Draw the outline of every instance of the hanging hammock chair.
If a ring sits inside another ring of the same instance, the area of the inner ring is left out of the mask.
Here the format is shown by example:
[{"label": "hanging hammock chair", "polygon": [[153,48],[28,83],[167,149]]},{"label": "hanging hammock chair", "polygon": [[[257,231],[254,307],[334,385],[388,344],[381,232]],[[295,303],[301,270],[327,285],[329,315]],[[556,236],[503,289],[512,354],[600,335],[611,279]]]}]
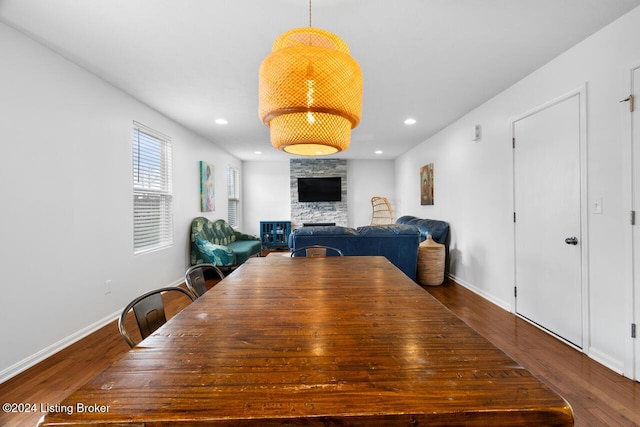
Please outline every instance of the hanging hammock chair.
[{"label": "hanging hammock chair", "polygon": [[373,210],[372,217],[371,225],[393,224],[393,213],[391,205],[387,198],[378,196],[374,196],[371,200]]}]

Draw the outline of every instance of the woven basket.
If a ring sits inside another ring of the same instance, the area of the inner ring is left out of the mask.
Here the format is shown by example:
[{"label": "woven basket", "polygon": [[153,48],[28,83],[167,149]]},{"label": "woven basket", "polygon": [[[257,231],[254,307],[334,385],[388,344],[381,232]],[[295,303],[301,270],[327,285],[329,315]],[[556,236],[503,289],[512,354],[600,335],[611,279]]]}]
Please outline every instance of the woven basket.
[{"label": "woven basket", "polygon": [[445,246],[434,241],[431,235],[428,235],[426,240],[419,245],[418,252],[418,259],[417,278],[419,283],[430,286],[437,286],[442,284],[444,280],[445,254]]}]

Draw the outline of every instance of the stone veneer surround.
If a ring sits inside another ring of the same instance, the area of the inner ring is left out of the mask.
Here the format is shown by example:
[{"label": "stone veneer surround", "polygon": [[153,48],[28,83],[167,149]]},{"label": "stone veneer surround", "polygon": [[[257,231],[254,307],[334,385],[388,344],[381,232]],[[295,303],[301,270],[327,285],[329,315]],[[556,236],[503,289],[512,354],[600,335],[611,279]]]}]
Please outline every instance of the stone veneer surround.
[{"label": "stone veneer surround", "polygon": [[[337,159],[290,159],[291,207],[291,216],[292,228],[298,228],[303,226],[303,223],[336,223],[336,225],[347,226],[348,211],[347,196],[347,160]],[[337,176],[341,177],[341,196],[342,200],[339,202],[314,202],[302,203],[298,202],[298,191],[297,178],[302,177],[335,177]]]}]

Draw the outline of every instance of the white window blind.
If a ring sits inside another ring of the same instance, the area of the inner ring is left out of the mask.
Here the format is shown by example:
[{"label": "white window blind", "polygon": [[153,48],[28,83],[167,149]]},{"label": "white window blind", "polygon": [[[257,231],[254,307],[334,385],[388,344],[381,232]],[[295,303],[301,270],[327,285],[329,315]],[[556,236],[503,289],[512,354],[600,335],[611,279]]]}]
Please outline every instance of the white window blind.
[{"label": "white window blind", "polygon": [[171,139],[134,121],[133,138],[133,166],[134,222],[134,253],[137,254],[170,246],[172,245],[172,162]]},{"label": "white window blind", "polygon": [[229,166],[228,171],[227,181],[228,185],[228,222],[230,226],[234,228],[238,227],[238,221],[239,189],[239,175],[237,170]]}]

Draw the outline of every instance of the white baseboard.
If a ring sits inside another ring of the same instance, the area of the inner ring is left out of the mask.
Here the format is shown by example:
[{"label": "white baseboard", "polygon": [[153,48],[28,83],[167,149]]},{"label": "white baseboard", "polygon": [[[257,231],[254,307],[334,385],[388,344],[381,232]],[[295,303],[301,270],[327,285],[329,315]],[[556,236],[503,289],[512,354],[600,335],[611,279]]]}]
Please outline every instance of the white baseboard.
[{"label": "white baseboard", "polygon": [[33,366],[58,352],[110,323],[120,315],[120,310],[107,316],[82,329],[71,335],[66,337],[59,341],[24,359],[5,369],[0,372],[0,383],[4,382]]},{"label": "white baseboard", "polygon": [[[16,363],[0,372],[0,383],[4,382],[33,366],[92,333],[105,326],[120,316],[121,312],[119,309],[117,312],[110,314],[67,337]],[[184,279],[181,278],[166,286],[178,286],[184,283]]]},{"label": "white baseboard", "polygon": [[497,299],[493,296],[489,294],[469,283],[451,274],[447,274],[447,276],[457,283],[480,296],[485,299],[489,301],[503,309],[509,312],[512,312],[512,308],[511,304],[501,300]]},{"label": "white baseboard", "polygon": [[590,347],[587,354],[590,358],[608,368],[624,376],[624,363],[611,357],[603,352],[593,347]]},{"label": "white baseboard", "polygon": [[[528,320],[523,318],[527,322],[545,332],[569,346],[575,348],[579,351],[584,353],[585,355],[609,369],[624,376],[624,363],[593,347],[586,349],[581,349],[559,338],[552,333],[536,324]],[[450,274],[447,275],[457,283],[509,312],[513,313],[511,305],[496,299],[470,284]]]}]

